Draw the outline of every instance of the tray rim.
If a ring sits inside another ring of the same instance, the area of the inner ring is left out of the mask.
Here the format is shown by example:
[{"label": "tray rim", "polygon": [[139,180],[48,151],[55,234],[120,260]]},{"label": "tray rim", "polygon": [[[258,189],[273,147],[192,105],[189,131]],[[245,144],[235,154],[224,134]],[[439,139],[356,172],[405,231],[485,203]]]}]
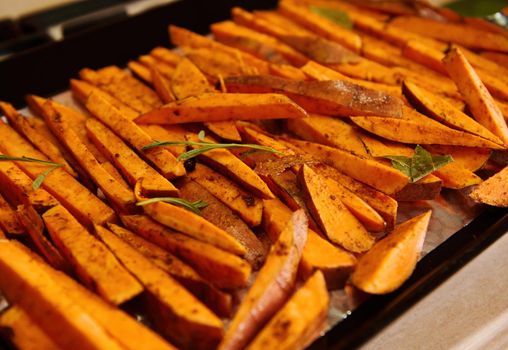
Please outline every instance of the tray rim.
[{"label": "tray rim", "polygon": [[[62,41],[47,44],[37,48],[13,55],[0,62],[0,77],[7,82],[17,81],[14,85],[6,83],[0,85],[0,98],[11,102],[18,108],[25,107],[24,98],[26,92],[35,93],[46,97],[67,90],[69,77],[76,77],[79,69],[86,66],[96,68],[111,64],[125,66],[128,60],[145,53],[157,45],[168,46],[167,30],[160,31],[160,26],[165,27],[170,23],[180,25],[200,33],[208,33],[208,24],[229,18],[229,9],[234,6],[241,6],[248,9],[276,8],[277,0],[258,0],[254,1],[228,0],[207,1],[203,0],[178,0],[138,15],[110,22],[68,37]],[[468,224],[426,255],[418,264],[411,278],[398,290],[388,295],[372,297],[313,343],[308,349],[349,349],[358,347],[442,283],[508,231],[508,209],[504,208],[487,207],[485,211]],[[89,50],[107,48],[113,38],[139,34],[138,29],[147,23],[155,23],[163,21],[146,29],[144,42],[129,42],[129,48],[105,55],[99,54],[90,61]],[[202,9],[199,13],[205,17],[193,15],[197,2]],[[46,65],[33,64],[35,61],[45,61]]]}]

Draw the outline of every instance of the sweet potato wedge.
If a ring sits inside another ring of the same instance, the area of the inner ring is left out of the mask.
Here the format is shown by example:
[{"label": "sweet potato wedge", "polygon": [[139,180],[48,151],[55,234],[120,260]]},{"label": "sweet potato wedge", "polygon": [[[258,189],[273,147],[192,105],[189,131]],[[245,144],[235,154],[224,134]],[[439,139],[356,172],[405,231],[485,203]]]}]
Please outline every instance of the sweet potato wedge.
[{"label": "sweet potato wedge", "polygon": [[365,130],[389,140],[412,144],[431,144],[450,145],[474,147],[479,147],[495,149],[503,149],[504,147],[485,139],[465,132],[434,124],[422,124],[420,121],[391,118],[351,117],[352,122]]},{"label": "sweet potato wedge", "polygon": [[294,286],[297,273],[297,269],[307,238],[307,219],[303,211],[294,212],[279,237],[272,247],[266,261],[253,284],[249,289],[230,324],[218,348],[222,350],[244,348],[252,339],[265,322],[273,316],[278,308],[283,305]]},{"label": "sweet potato wedge", "polygon": [[110,175],[98,162],[85,144],[81,142],[79,138],[74,131],[61,117],[61,115],[48,104],[44,106],[45,112],[44,114],[47,125],[66,147],[78,162],[113,205],[121,211],[127,213],[135,212],[135,201],[134,194],[125,186]]},{"label": "sweet potato wedge", "polygon": [[506,184],[508,180],[508,167],[505,168],[476,187],[470,195],[475,201],[495,206],[502,207],[508,207],[508,197],[507,188]]},{"label": "sweet potato wedge", "polygon": [[375,241],[374,237],[370,235],[360,222],[349,211],[335,194],[331,192],[325,180],[314,172],[310,167],[304,165],[301,169],[298,175],[300,184],[305,191],[308,201],[308,205],[313,217],[317,222],[328,238],[333,242],[340,245],[351,252],[359,253],[364,252],[370,249]]},{"label": "sweet potato wedge", "polygon": [[[151,70],[154,70],[160,73],[161,77],[165,80],[170,80],[174,72],[174,67],[150,55],[143,55],[139,57],[139,62],[144,65]],[[155,84],[154,87],[155,89]],[[159,97],[160,99],[160,94]]]},{"label": "sweet potato wedge", "polygon": [[444,57],[443,62],[448,73],[457,85],[466,102],[471,110],[472,114],[477,121],[488,129],[502,140],[505,145],[508,145],[508,127],[499,108],[472,67],[459,49],[454,48]]},{"label": "sweet potato wedge", "polygon": [[352,283],[358,288],[368,293],[375,294],[386,294],[398,288],[403,282],[409,278],[415,267],[421,251],[426,234],[429,221],[432,211],[426,212],[399,225],[383,239],[378,242],[373,248],[359,259],[356,268],[351,277]]},{"label": "sweet potato wedge", "polygon": [[338,116],[361,115],[373,115],[397,117],[401,115],[402,100],[383,92],[371,90],[346,81],[293,81],[277,77],[259,76],[245,76],[243,77],[231,77],[224,79],[229,92],[243,92],[260,93],[264,92],[277,93],[286,95],[307,111],[311,113]]},{"label": "sweet potato wedge", "polygon": [[91,350],[104,349],[119,350],[123,348],[78,304],[70,296],[66,294],[64,289],[44,270],[48,266],[39,259],[35,258],[28,249],[18,243],[12,241],[0,240],[0,287],[10,301],[25,310],[30,310],[30,316],[61,349],[77,348]]},{"label": "sweet potato wedge", "polygon": [[192,32],[183,28],[172,25],[170,25],[168,29],[171,42],[177,46],[185,46],[193,48],[204,48],[213,49],[214,51],[224,53],[241,60],[246,66],[255,68],[260,74],[268,74],[268,63],[254,56],[244,52],[241,52],[236,49],[227,46],[208,38]]},{"label": "sweet potato wedge", "polygon": [[358,156],[368,157],[368,154],[363,144],[358,136],[358,131],[351,125],[337,118],[315,115],[310,115],[310,118],[303,118],[296,120],[288,120],[286,124],[289,130],[301,138],[305,140],[338,148],[352,153]]},{"label": "sweet potato wedge", "polygon": [[33,350],[37,349],[44,350],[64,350],[54,342],[49,335],[45,333],[43,329],[33,320],[29,313],[19,306],[13,305],[0,315],[0,337],[4,336],[13,345],[18,349],[27,350]]},{"label": "sweet potato wedge", "polygon": [[[308,232],[307,242],[303,250],[300,268],[304,275],[309,275],[316,270],[320,270],[324,274],[328,289],[332,290],[342,287],[356,263],[356,259],[353,255],[339,247],[332,244],[313,230],[309,229]],[[264,200],[263,213],[263,227],[269,236],[272,242],[276,242],[284,228],[285,222],[291,218],[292,211],[278,199]]]},{"label": "sweet potato wedge", "polygon": [[143,291],[142,287],[123,267],[109,250],[76,221],[66,209],[59,205],[47,211],[42,217],[53,241],[64,256],[73,266],[78,276],[83,283],[94,289],[106,300],[114,304],[120,304],[134,297]]},{"label": "sweet potato wedge", "polygon": [[153,305],[151,316],[159,330],[179,346],[189,349],[211,349],[220,341],[223,331],[222,321],[216,316],[197,299],[177,282],[134,248],[113,233],[100,226],[96,226],[96,233],[100,238],[125,266],[141,283],[146,288],[150,299],[149,303]]},{"label": "sweet potato wedge", "polygon": [[266,256],[266,252],[261,242],[256,236],[242,220],[228,208],[217,199],[202,186],[195,182],[189,180],[179,188],[181,197],[190,201],[203,200],[208,204],[206,208],[201,209],[201,215],[207,220],[232,236],[245,248],[245,253],[244,257],[253,267],[256,271],[262,265]]},{"label": "sweet potato wedge", "polygon": [[[114,216],[113,210],[106,205],[63,169],[58,168],[52,171],[45,179],[42,184],[43,188],[52,195],[63,205],[77,217],[79,221],[87,225],[93,223],[103,223],[112,220]],[[6,124],[0,122],[0,151],[8,155],[21,157],[25,156],[43,160],[47,160],[47,158],[26,141]],[[36,163],[20,162],[15,163],[19,167],[33,179],[48,168],[48,166]]]},{"label": "sweet potato wedge", "polygon": [[371,187],[355,180],[332,167],[324,164],[317,164],[312,166],[312,169],[317,173],[325,177],[333,180],[347,189],[363,200],[382,216],[386,223],[386,229],[390,230],[395,225],[398,205],[397,201],[383,193],[378,191]]},{"label": "sweet potato wedge", "polygon": [[102,122],[109,127],[126,142],[136,149],[162,172],[165,177],[172,178],[184,175],[185,171],[182,163],[177,161],[175,157],[168,151],[162,148],[154,148],[147,150],[143,150],[143,147],[153,142],[153,139],[141,129],[132,121],[125,117],[113,106],[106,100],[92,93],[89,97],[85,105],[91,113]]},{"label": "sweet potato wedge", "polygon": [[390,22],[390,26],[443,41],[453,42],[474,49],[482,49],[505,52],[508,52],[508,38],[501,35],[482,30],[459,24],[442,22],[426,18],[411,16],[399,16]]},{"label": "sweet potato wedge", "polygon": [[163,226],[146,216],[140,215],[135,215],[131,216],[121,216],[122,221],[127,227],[147,240],[155,244],[177,256],[195,268],[198,273],[219,288],[232,289],[246,286],[251,273],[251,267],[246,261],[232,254],[219,249],[209,244],[201,242],[181,234],[179,234]]},{"label": "sweet potato wedge", "polygon": [[319,80],[346,80],[358,85],[374,90],[383,91],[391,94],[395,96],[400,96],[401,92],[400,87],[372,82],[364,80],[356,79],[351,78],[337,71],[312,61],[310,61],[305,65],[301,69],[305,74],[314,79]]},{"label": "sweet potato wedge", "polygon": [[204,94],[168,104],[160,108],[147,113],[136,118],[136,123],[171,124],[176,124],[192,122],[210,122],[242,119],[240,120],[259,119],[300,118],[307,116],[306,112],[300,107],[284,95],[276,94],[243,94],[237,93],[217,94],[213,93],[211,94]]},{"label": "sweet potato wedge", "polygon": [[177,99],[183,99],[191,96],[195,96],[204,93],[211,93],[215,91],[210,85],[208,81],[201,71],[187,58],[183,58],[177,66],[171,82],[171,88]]},{"label": "sweet potato wedge", "polygon": [[489,60],[496,63],[497,65],[506,67],[508,64],[508,55],[503,53],[487,51],[483,51],[479,54],[483,57],[484,57]]},{"label": "sweet potato wedge", "polygon": [[[235,156],[227,149],[214,149],[200,155],[200,159],[209,166],[226,175],[231,179],[238,183],[258,197],[268,199],[273,197],[273,195],[261,178],[240,159]],[[187,134],[186,138],[192,141],[198,142],[199,140],[196,134]],[[213,142],[214,140],[210,138],[206,138],[206,142]]]},{"label": "sweet potato wedge", "polygon": [[326,285],[322,272],[316,271],[291,297],[288,301],[259,333],[249,345],[247,349],[251,350],[272,348],[292,350],[299,350],[303,349],[317,337],[324,328],[329,304],[329,295],[326,289]]},{"label": "sweet potato wedge", "polygon": [[161,74],[157,68],[151,66],[150,70],[151,80],[154,88],[163,103],[168,103],[176,99],[175,98],[170,86],[170,84],[166,78]]},{"label": "sweet potato wedge", "polygon": [[229,179],[201,164],[196,164],[196,169],[188,174],[191,179],[205,188],[223,203],[240,216],[245,222],[251,226],[257,226],[261,223],[262,209],[262,202],[257,198],[240,188]]},{"label": "sweet potato wedge", "polygon": [[230,315],[232,306],[232,296],[219,290],[200,276],[194,269],[173,255],[156,245],[124,228],[114,224],[108,224],[109,230],[124,240],[141,253],[160,269],[168,273],[219,316],[226,317]]},{"label": "sweet potato wedge", "polygon": [[[127,65],[127,66],[132,73],[139,78],[147,83],[152,84],[153,84],[153,78],[150,69],[141,63],[137,61],[129,61]],[[161,96],[159,95],[160,96],[162,101],[165,102]]]},{"label": "sweet potato wedge", "polygon": [[85,81],[75,79],[71,79],[70,83],[70,87],[74,97],[83,104],[85,104],[89,96],[93,93],[102,97],[105,99],[116,108],[125,116],[131,120],[137,117],[140,113],[106,92]]},{"label": "sweet potato wedge", "polygon": [[417,40],[409,40],[405,45],[402,50],[403,55],[408,58],[414,61],[432,69],[437,72],[446,75],[447,73],[442,63],[442,58],[444,57],[444,53],[438,50],[431,48]]},{"label": "sweet potato wedge", "polygon": [[408,177],[391,167],[379,163],[374,160],[361,158],[344,151],[335,148],[304,141],[299,141],[293,140],[294,144],[318,159],[330,165],[356,180],[373,187],[387,194],[392,194],[402,189],[409,181]]},{"label": "sweet potato wedge", "polygon": [[58,204],[57,200],[42,188],[34,190],[32,186],[32,180],[18,167],[12,162],[8,161],[0,161],[0,186],[2,189],[2,193],[9,202],[16,206],[18,205],[27,203],[35,207],[38,211],[42,212],[57,204]]},{"label": "sweet potato wedge", "polygon": [[247,52],[267,61],[279,64],[292,64],[296,66],[300,66],[304,64],[309,60],[306,57],[296,50],[273,37],[253,30],[243,26],[238,25],[231,21],[224,21],[212,25],[211,30],[214,35],[215,39],[229,46],[232,46]]},{"label": "sweet potato wedge", "polygon": [[150,51],[150,55],[155,58],[166,63],[171,66],[176,67],[182,58],[183,57],[179,55],[172,50],[164,47],[158,46],[160,47],[156,47]]},{"label": "sweet potato wedge", "polygon": [[[182,127],[178,125],[174,125],[164,126],[152,124],[141,124],[140,127],[155,140],[166,140],[181,141],[185,141],[188,131]],[[186,151],[186,145],[175,145],[173,146],[162,146],[169,150],[173,155],[178,156]]]},{"label": "sweet potato wedge", "polygon": [[19,222],[14,209],[10,205],[4,198],[0,193],[0,228],[6,233],[12,235],[21,235],[25,233],[25,229],[23,227]]},{"label": "sweet potato wedge", "polygon": [[492,152],[488,149],[482,148],[475,148],[455,146],[428,145],[424,147],[433,154],[437,154],[444,155],[448,154],[452,156],[454,160],[454,163],[458,164],[469,171],[474,172],[482,168],[488,160]]},{"label": "sweet potato wedge", "polygon": [[453,128],[469,132],[487,139],[496,143],[503,143],[500,139],[486,128],[459,110],[455,108],[447,102],[439,97],[409,81],[405,81],[403,85],[403,91],[405,95],[410,101],[414,105],[422,112]]},{"label": "sweet potato wedge", "polygon": [[201,216],[181,207],[169,203],[161,202],[155,202],[149,204],[143,205],[144,212],[158,222],[168,227],[183,233],[191,237],[201,241],[215,246],[220,249],[230,252],[237,255],[244,256],[246,252],[245,248],[238,240],[227,233],[227,232],[201,217]]},{"label": "sweet potato wedge", "polygon": [[219,137],[223,139],[235,142],[241,141],[241,137],[238,131],[234,122],[232,121],[223,121],[219,122],[205,122],[204,125],[212,132]]},{"label": "sweet potato wedge", "polygon": [[19,221],[26,231],[31,241],[38,251],[41,256],[54,268],[67,273],[71,273],[72,269],[69,263],[56,248],[50,240],[44,234],[45,227],[42,219],[32,206],[23,204],[18,206],[16,210],[16,214]]},{"label": "sweet potato wedge", "polygon": [[86,123],[87,132],[89,136],[96,145],[115,165],[125,177],[132,187],[139,179],[143,178],[143,192],[159,196],[169,196],[177,194],[177,189],[164,177],[146,163],[135,153],[118,137],[113,132],[100,122],[94,119],[89,119]]},{"label": "sweet potato wedge", "polygon": [[289,1],[281,1],[279,4],[278,11],[288,17],[320,36],[333,41],[337,42],[342,45],[357,53],[360,51],[362,44],[361,38],[358,34],[335,23],[322,16],[320,16],[310,11],[303,6],[299,6]]}]

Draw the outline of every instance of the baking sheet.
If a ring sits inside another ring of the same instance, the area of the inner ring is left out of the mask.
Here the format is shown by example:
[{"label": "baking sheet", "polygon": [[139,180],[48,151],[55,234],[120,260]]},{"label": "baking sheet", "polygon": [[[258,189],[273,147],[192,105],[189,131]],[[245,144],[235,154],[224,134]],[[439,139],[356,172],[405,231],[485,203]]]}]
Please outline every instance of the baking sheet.
[{"label": "baking sheet", "polygon": [[[463,191],[443,189],[441,193],[437,199],[429,201],[405,202],[399,202],[399,207],[397,219],[398,223],[405,221],[422,213],[428,210],[432,210],[432,215],[420,259],[430,252],[462,228],[468,224],[482,212],[484,206],[476,204],[466,196],[467,190]],[[326,326],[321,335],[325,333],[350,315],[358,305],[342,289],[330,292],[331,302]],[[87,113],[81,105],[75,101],[68,90],[52,97],[54,100],[77,109],[84,113]],[[0,312],[7,307],[7,303],[0,293]],[[134,310],[129,310],[139,321],[145,321],[143,315],[139,315],[134,307]],[[19,112],[31,116],[30,112],[26,107]]]}]

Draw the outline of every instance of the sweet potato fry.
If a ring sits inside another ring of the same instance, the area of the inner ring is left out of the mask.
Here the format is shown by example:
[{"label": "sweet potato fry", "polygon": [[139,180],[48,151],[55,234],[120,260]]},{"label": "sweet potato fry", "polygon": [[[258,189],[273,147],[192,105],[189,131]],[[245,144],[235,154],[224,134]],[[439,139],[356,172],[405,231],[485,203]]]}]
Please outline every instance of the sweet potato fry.
[{"label": "sweet potato fry", "polygon": [[340,245],[351,252],[359,253],[364,252],[371,248],[375,240],[366,230],[363,226],[349,211],[340,200],[330,190],[325,180],[305,164],[298,173],[300,185],[305,189],[309,208],[313,216],[327,236],[332,242]]},{"label": "sweet potato fry", "polygon": [[281,1],[279,4],[278,11],[288,17],[315,33],[327,39],[335,41],[344,46],[357,53],[360,51],[362,44],[362,40],[358,34],[335,23],[323,17],[313,13],[304,7],[296,5],[289,1]]},{"label": "sweet potato fry", "polygon": [[276,313],[277,309],[283,305],[295,283],[297,269],[307,238],[307,220],[303,211],[294,212],[279,237],[272,247],[266,261],[253,284],[248,291],[227,330],[218,348],[222,350],[244,348],[268,319]]},{"label": "sweet potato fry", "polygon": [[106,300],[114,304],[120,304],[134,297],[144,290],[141,286],[122,266],[106,247],[102,244],[74,219],[68,211],[59,205],[47,211],[42,217],[52,239],[60,251],[73,266],[78,276],[84,284],[95,290]]},{"label": "sweet potato fry", "polygon": [[286,95],[307,111],[313,113],[338,116],[361,115],[373,115],[397,117],[401,114],[402,101],[395,97],[382,92],[371,90],[346,81],[293,81],[277,77],[246,76],[225,78],[225,82],[229,92],[249,92],[258,93],[263,92],[280,93]]},{"label": "sweet potato fry", "polygon": [[29,204],[35,208],[38,212],[42,212],[58,204],[58,201],[45,190],[43,188],[33,189],[32,184],[33,180],[12,162],[6,161],[0,161],[0,184],[2,194],[15,206],[22,204]]},{"label": "sweet potato fry", "polygon": [[482,137],[495,143],[502,144],[502,141],[495,135],[486,128],[442,99],[428,91],[419,87],[415,84],[406,80],[403,85],[403,90],[405,95],[421,112],[431,116],[444,124]]},{"label": "sweet potato fry", "polygon": [[[305,275],[309,275],[315,270],[319,270],[323,272],[329,290],[341,288],[355,265],[356,260],[353,255],[339,247],[335,246],[314,231],[309,228],[307,242],[304,248],[300,267]],[[285,222],[291,218],[292,211],[277,198],[272,200],[264,200],[263,213],[263,227],[269,236],[272,242],[276,242],[284,228]]]},{"label": "sweet potato fry", "polygon": [[140,113],[122,102],[116,98],[87,82],[80,80],[75,79],[71,79],[70,83],[70,87],[74,97],[83,104],[85,104],[89,96],[93,93],[102,97],[105,99],[116,108],[125,116],[129,119],[133,119],[137,117]]},{"label": "sweet potato fry", "polygon": [[399,225],[386,237],[380,241],[368,252],[358,260],[357,266],[352,275],[352,282],[355,286],[364,291],[373,294],[386,294],[396,289],[409,278],[415,267],[421,251],[427,230],[428,225],[431,214],[431,210],[411,219]]},{"label": "sweet potato fry", "polygon": [[232,57],[240,57],[241,61],[243,61],[246,66],[253,67],[261,74],[268,74],[268,63],[257,58],[247,53],[238,51],[238,50],[227,46],[210,39],[177,26],[171,25],[169,28],[169,34],[172,43],[177,46],[186,46],[194,48],[207,48],[212,49],[218,52],[226,53]]},{"label": "sweet potato fry", "polygon": [[341,149],[352,153],[358,156],[368,157],[368,154],[363,144],[358,136],[358,131],[353,127],[347,123],[337,118],[315,115],[310,115],[310,118],[303,118],[296,120],[288,120],[286,124],[289,130],[304,140],[327,145]]},{"label": "sweet potato fry", "polygon": [[207,76],[208,80],[214,82],[222,76],[223,77],[233,76],[245,74],[260,74],[256,68],[248,66],[241,60],[241,56],[238,54],[234,56],[228,53],[217,51],[211,48],[190,48],[184,47],[183,49],[186,58],[187,58]]},{"label": "sweet potato fry", "polygon": [[[181,141],[185,141],[188,131],[182,127],[178,125],[174,125],[164,126],[152,124],[141,124],[140,127],[155,140],[166,140]],[[160,146],[169,150],[173,155],[178,156],[186,151],[186,145],[175,145],[173,146]]]},{"label": "sweet potato fry", "polygon": [[223,203],[240,216],[245,222],[251,226],[257,226],[261,223],[262,209],[262,202],[257,198],[240,188],[229,179],[201,164],[196,164],[196,169],[188,174],[191,179],[205,188]]},{"label": "sweet potato fry", "polygon": [[486,51],[482,51],[480,54],[481,56],[486,58],[491,61],[497,63],[497,65],[505,67],[508,66],[508,55],[506,54],[496,52]]},{"label": "sweet potato fry", "polygon": [[231,21],[224,21],[212,25],[211,30],[215,38],[226,45],[235,47],[241,50],[252,54],[260,58],[273,63],[282,64],[291,64],[298,66],[305,64],[308,60],[305,56],[291,47],[281,42],[275,38],[255,31],[243,26],[238,25]]},{"label": "sweet potato fry", "polygon": [[[129,69],[134,75],[138,77],[147,83],[152,84],[153,84],[153,78],[150,69],[141,63],[137,61],[129,61],[127,65]],[[161,100],[163,100],[162,98],[161,96]]]},{"label": "sweet potato fry", "polygon": [[114,206],[123,212],[128,213],[135,211],[135,199],[133,193],[125,186],[110,175],[98,162],[89,150],[85,144],[81,142],[76,134],[65,122],[61,117],[61,115],[48,104],[43,107],[46,110],[44,114],[47,125],[67,148],[83,168]]},{"label": "sweet potato fry", "polygon": [[160,170],[165,177],[172,178],[184,175],[185,171],[182,163],[177,161],[175,157],[167,150],[159,148],[154,148],[147,150],[143,150],[143,147],[153,142],[153,139],[140,128],[132,121],[125,117],[113,106],[106,100],[92,93],[86,102],[86,106],[90,112],[102,122],[109,127],[126,142],[135,148]]},{"label": "sweet potato fry", "polygon": [[301,70],[310,77],[317,80],[346,80],[358,85],[374,90],[387,92],[395,96],[401,96],[401,91],[400,87],[377,83],[358,79],[354,79],[342,74],[337,71],[312,61],[309,61],[305,66],[301,67]]},{"label": "sweet potato fry", "polygon": [[392,194],[397,192],[407,185],[409,178],[394,168],[379,163],[374,160],[361,158],[344,151],[335,148],[304,141],[291,141],[297,146],[318,159],[331,165],[345,174],[386,194]]},{"label": "sweet potato fry", "polygon": [[465,132],[438,125],[430,124],[422,124],[420,121],[390,118],[351,117],[352,122],[365,130],[389,140],[412,144],[431,144],[450,145],[474,147],[481,147],[495,149],[503,149],[504,147],[490,141]]},{"label": "sweet potato fry", "polygon": [[206,78],[196,66],[187,58],[183,58],[177,66],[171,82],[171,88],[177,99],[183,99],[190,96],[195,96],[204,93],[210,93],[216,90],[212,88]]},{"label": "sweet potato fry", "polygon": [[201,277],[194,269],[173,255],[156,245],[126,229],[114,224],[108,224],[109,230],[124,240],[141,253],[160,269],[168,273],[199,299],[219,316],[226,317],[230,315],[232,306],[232,299],[230,295],[219,290]]},{"label": "sweet potato fry", "polygon": [[501,207],[508,207],[508,197],[506,184],[508,180],[508,167],[505,168],[493,176],[489,178],[474,189],[470,196],[476,201],[490,205]]},{"label": "sweet potato fry", "polygon": [[[78,220],[87,225],[94,223],[102,223],[113,220],[114,214],[113,210],[106,205],[63,169],[57,168],[52,171],[45,178],[42,184],[43,188],[52,195],[63,205],[75,215]],[[8,155],[21,157],[25,156],[44,160],[48,159],[43,154],[38,151],[7,125],[0,122],[0,151]],[[36,177],[42,172],[48,169],[48,166],[43,164],[23,162],[14,163],[32,178]]]},{"label": "sweet potato fry", "polygon": [[50,160],[56,163],[63,164],[66,171],[74,177],[78,177],[73,168],[69,165],[62,152],[60,146],[47,127],[41,120],[24,116],[17,112],[12,105],[5,102],[0,101],[0,110],[8,120],[10,125],[19,133],[23,135],[27,139],[41,152],[47,156]]},{"label": "sweet potato fry", "polygon": [[79,347],[80,349],[95,350],[99,349],[118,350],[123,349],[80,305],[67,294],[62,286],[55,282],[51,275],[45,272],[46,266],[41,260],[37,259],[21,244],[5,240],[0,240],[0,287],[10,301],[25,310],[29,310],[32,318],[60,348],[65,349]]},{"label": "sweet potato fry", "polygon": [[33,350],[37,349],[44,350],[64,350],[56,344],[32,318],[29,313],[19,306],[13,305],[1,314],[0,315],[0,338],[3,333],[10,343],[18,349],[25,350]]},{"label": "sweet potato fry", "polygon": [[206,122],[210,122],[242,119],[240,120],[259,119],[300,118],[307,116],[306,112],[300,107],[284,95],[276,94],[248,94],[232,93],[222,94],[208,93],[171,103],[140,116],[134,120],[138,123],[171,124],[175,124],[201,121]]},{"label": "sweet potato fry", "polygon": [[122,221],[127,227],[147,240],[153,243],[179,257],[193,267],[199,274],[218,287],[228,289],[240,288],[246,286],[251,272],[251,267],[246,261],[232,254],[219,249],[209,244],[201,242],[181,234],[179,234],[163,226],[146,216],[140,215],[134,215],[132,216],[121,216]]},{"label": "sweet potato fry", "polygon": [[212,132],[219,137],[223,139],[235,142],[241,141],[241,137],[238,131],[234,122],[232,121],[223,121],[219,122],[205,122],[204,125]]},{"label": "sweet potato fry", "polygon": [[167,203],[159,202],[143,205],[144,212],[157,221],[162,224],[203,242],[208,243],[231,253],[243,256],[246,252],[245,248],[237,239],[232,237],[226,232],[200,216],[186,209]]},{"label": "sweet potato fry", "polygon": [[170,80],[174,72],[174,67],[161,60],[157,59],[150,55],[143,55],[139,57],[139,59],[140,63],[145,65],[145,66],[151,70],[155,69],[164,79]]},{"label": "sweet potato fry", "polygon": [[13,235],[21,235],[25,233],[25,229],[23,227],[19,222],[15,211],[10,205],[4,198],[0,193],[0,227],[5,233]]},{"label": "sweet potato fry", "polygon": [[265,249],[260,241],[256,236],[243,221],[202,186],[195,182],[189,180],[179,188],[181,197],[192,202],[199,200],[203,200],[208,204],[206,208],[201,209],[202,216],[211,223],[222,229],[233,237],[245,247],[245,258],[257,271],[264,261],[266,254]]},{"label": "sweet potato fry", "polygon": [[323,275],[320,271],[316,271],[305,283],[274,316],[267,325],[263,328],[249,345],[247,349],[251,350],[272,348],[298,350],[306,348],[322,331],[325,326],[329,303],[329,294],[327,293],[325,281]]},{"label": "sweet potato fry", "polygon": [[443,62],[448,73],[455,82],[469,107],[475,119],[497,136],[503,141],[505,145],[508,145],[508,127],[499,108],[472,67],[462,53],[457,48],[453,48],[444,58]]},{"label": "sweet potato fry", "polygon": [[86,123],[87,132],[89,136],[96,145],[115,165],[122,173],[133,187],[139,179],[143,178],[143,192],[158,196],[169,196],[177,194],[177,189],[165,178],[142,160],[119,138],[114,133],[101,123],[94,119],[89,119]]},{"label": "sweet potato fry", "polygon": [[421,35],[437,39],[443,41],[453,42],[474,49],[482,49],[505,52],[508,52],[508,38],[501,35],[459,24],[442,22],[421,17],[409,16],[399,16],[390,22],[390,26]]},{"label": "sweet potato fry", "polygon": [[317,173],[323,176],[331,179],[338,183],[356,195],[364,201],[380,214],[386,222],[386,229],[391,230],[395,224],[397,212],[398,204],[393,198],[382,193],[369,186],[357,181],[342,173],[336,169],[324,164],[317,164],[312,166],[312,169]]},{"label": "sweet potato fry", "polygon": [[20,205],[17,207],[16,214],[20,223],[24,228],[29,236],[31,241],[35,246],[42,257],[55,269],[63,271],[67,273],[71,273],[72,269],[69,263],[60,253],[49,239],[45,236],[44,231],[45,227],[42,219],[30,205]]},{"label": "sweet potato fry", "polygon": [[159,47],[154,48],[150,51],[150,55],[157,59],[166,63],[171,66],[172,66],[176,67],[182,58],[183,57],[179,55],[174,51],[164,47]]},{"label": "sweet potato fry", "polygon": [[150,302],[154,307],[151,314],[158,329],[178,345],[188,349],[211,349],[220,341],[223,331],[222,321],[209,310],[197,299],[177,282],[134,248],[117,236],[101,226],[96,226],[96,233],[133,275],[139,280],[149,293]]},{"label": "sweet potato fry", "polygon": [[168,103],[176,99],[175,98],[171,89],[170,85],[168,81],[155,67],[151,67],[150,70],[151,80],[154,88],[163,103]]}]

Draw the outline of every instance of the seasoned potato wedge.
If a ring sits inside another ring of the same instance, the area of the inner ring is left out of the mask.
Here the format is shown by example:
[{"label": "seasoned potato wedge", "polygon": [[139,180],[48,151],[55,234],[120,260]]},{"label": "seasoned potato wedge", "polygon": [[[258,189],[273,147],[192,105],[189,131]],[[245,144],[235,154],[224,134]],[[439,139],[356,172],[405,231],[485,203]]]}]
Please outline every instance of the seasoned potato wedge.
[{"label": "seasoned potato wedge", "polygon": [[473,199],[479,202],[491,205],[504,207],[508,207],[508,202],[507,187],[506,185],[508,177],[508,167],[505,168],[476,187],[470,195]]}]

